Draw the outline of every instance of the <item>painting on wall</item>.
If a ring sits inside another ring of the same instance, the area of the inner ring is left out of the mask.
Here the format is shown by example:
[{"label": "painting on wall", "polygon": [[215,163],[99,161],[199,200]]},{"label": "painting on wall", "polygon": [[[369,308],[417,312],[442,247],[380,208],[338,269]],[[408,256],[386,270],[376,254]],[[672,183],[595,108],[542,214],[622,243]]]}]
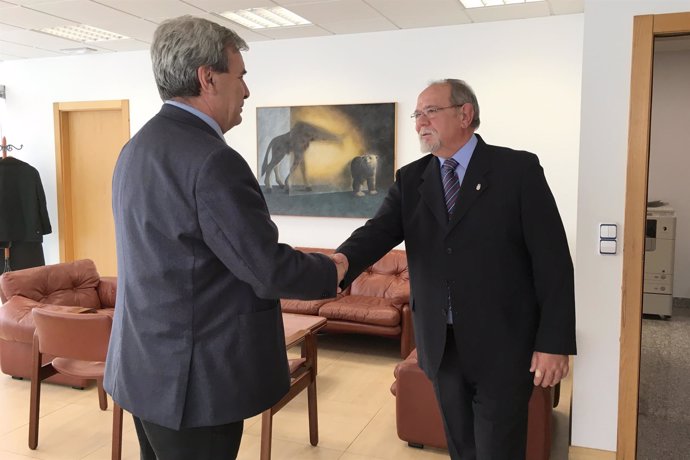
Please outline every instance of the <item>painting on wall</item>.
[{"label": "painting on wall", "polygon": [[387,190],[394,181],[395,161],[395,103],[360,104],[276,107],[257,107],[257,134],[258,178],[271,213],[277,215],[336,217],[372,217],[384,199]]}]

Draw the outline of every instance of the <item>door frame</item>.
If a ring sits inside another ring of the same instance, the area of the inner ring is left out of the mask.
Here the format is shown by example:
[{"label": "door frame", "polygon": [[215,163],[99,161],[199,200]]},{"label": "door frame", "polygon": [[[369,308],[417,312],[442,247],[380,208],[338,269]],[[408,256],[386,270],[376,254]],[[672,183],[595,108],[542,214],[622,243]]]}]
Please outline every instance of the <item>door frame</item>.
[{"label": "door frame", "polygon": [[617,446],[616,460],[634,460],[636,456],[641,341],[644,250],[650,140],[654,47],[654,40],[658,37],[690,34],[690,12],[639,16],[634,17],[628,147],[627,175],[625,208],[622,287],[622,302]]},{"label": "door frame", "polygon": [[70,158],[68,118],[70,112],[85,111],[120,111],[122,124],[122,138],[126,141],[130,136],[129,100],[121,100],[88,101],[70,102],[57,102],[53,104],[56,157],[56,179],[58,214],[60,262],[74,261],[72,206],[71,200],[68,199],[71,195]]}]

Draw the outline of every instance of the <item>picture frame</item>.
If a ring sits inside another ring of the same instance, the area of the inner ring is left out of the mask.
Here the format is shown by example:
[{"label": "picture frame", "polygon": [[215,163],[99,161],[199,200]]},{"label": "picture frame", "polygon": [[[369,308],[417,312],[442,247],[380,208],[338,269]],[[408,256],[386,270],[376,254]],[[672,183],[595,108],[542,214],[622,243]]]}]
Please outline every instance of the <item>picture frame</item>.
[{"label": "picture frame", "polygon": [[257,107],[257,177],[271,214],[280,215],[369,218],[373,216],[383,201],[387,190],[394,181],[395,151],[396,103],[376,103],[271,107]]}]

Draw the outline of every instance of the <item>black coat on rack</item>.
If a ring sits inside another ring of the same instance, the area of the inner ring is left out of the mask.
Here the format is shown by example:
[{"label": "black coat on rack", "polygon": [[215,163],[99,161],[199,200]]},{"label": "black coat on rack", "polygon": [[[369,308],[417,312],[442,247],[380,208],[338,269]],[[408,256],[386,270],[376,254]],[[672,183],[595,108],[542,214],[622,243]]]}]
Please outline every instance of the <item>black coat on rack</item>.
[{"label": "black coat on rack", "polygon": [[15,158],[3,156],[0,160],[0,247],[9,248],[5,250],[5,271],[10,268],[15,270],[37,266],[45,264],[42,246],[43,236],[52,232],[46,205],[46,198],[38,171],[31,165]]},{"label": "black coat on rack", "polygon": [[53,232],[52,231],[46,206],[46,198],[38,171],[32,166],[11,156],[0,160],[0,241],[21,242],[43,242],[43,235]]}]

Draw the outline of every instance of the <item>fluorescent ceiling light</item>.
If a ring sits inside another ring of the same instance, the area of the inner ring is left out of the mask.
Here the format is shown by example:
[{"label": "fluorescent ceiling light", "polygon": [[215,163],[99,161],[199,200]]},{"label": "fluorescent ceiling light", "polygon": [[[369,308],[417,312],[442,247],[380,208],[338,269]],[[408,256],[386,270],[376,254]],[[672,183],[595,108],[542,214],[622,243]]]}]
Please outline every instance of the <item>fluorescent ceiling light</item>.
[{"label": "fluorescent ceiling light", "polygon": [[129,37],[95,27],[81,24],[81,25],[66,26],[40,29],[39,31],[44,33],[79,42],[98,42],[128,39]]},{"label": "fluorescent ceiling light", "polygon": [[272,7],[270,8],[254,8],[220,13],[220,15],[230,20],[250,29],[256,29],[282,27],[286,27],[311,24],[309,21],[294,13],[282,7]]},{"label": "fluorescent ceiling light", "polygon": [[89,54],[98,52],[98,50],[93,48],[87,47],[79,47],[75,48],[70,48],[60,49],[60,52],[67,54],[72,54],[76,55]]},{"label": "fluorescent ceiling light", "polygon": [[473,8],[477,8],[491,6],[500,6],[510,4],[518,4],[536,2],[545,0],[460,0],[464,7],[468,9]]}]

